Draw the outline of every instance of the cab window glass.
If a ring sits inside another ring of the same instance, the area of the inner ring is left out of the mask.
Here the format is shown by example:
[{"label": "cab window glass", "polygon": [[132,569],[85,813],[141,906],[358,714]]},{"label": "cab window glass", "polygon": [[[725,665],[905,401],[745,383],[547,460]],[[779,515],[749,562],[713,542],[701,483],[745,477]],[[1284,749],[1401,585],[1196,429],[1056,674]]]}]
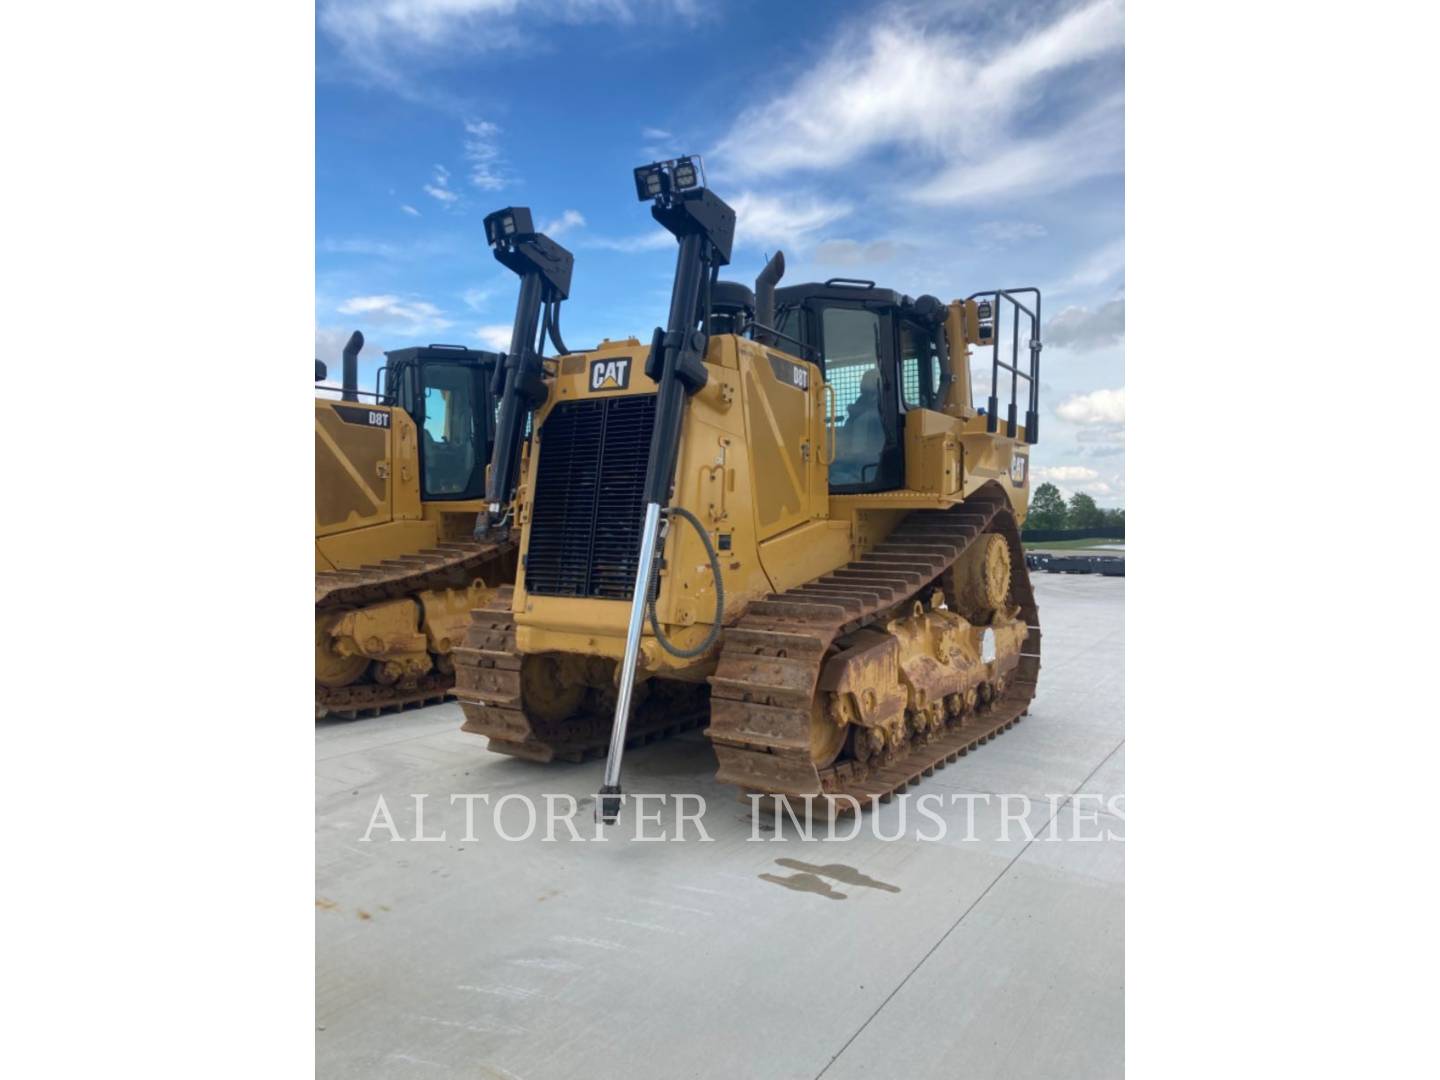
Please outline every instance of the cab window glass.
[{"label": "cab window glass", "polygon": [[468,490],[477,464],[480,425],[483,421],[474,394],[475,382],[468,368],[447,364],[428,364],[423,369],[424,424],[421,431],[424,489],[427,496],[457,495]]},{"label": "cab window glass", "polygon": [[433,386],[427,386],[425,394],[425,429],[431,440],[445,440],[449,415],[447,406],[450,391]]},{"label": "cab window glass", "polygon": [[924,408],[939,409],[940,365],[932,337],[923,328],[903,320],[900,325],[901,401],[904,409]]},{"label": "cab window glass", "polygon": [[830,483],[838,486],[869,483],[876,480],[885,443],[885,429],[881,403],[881,379],[878,365],[880,352],[880,320],[877,314],[869,310],[833,307],[824,309],[822,320],[825,379],[834,391],[837,424],[835,459],[830,468]]},{"label": "cab window glass", "polygon": [[796,343],[804,340],[802,310],[798,305],[783,309],[779,314],[775,328],[784,337],[778,337],[774,343],[775,347],[791,355],[805,359],[814,358],[805,356],[806,350]]}]

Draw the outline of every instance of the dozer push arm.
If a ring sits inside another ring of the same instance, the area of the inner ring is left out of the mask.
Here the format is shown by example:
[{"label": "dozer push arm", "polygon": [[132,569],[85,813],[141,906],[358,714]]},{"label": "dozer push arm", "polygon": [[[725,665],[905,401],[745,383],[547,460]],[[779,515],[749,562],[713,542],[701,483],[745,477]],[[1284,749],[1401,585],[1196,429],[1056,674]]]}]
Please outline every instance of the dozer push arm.
[{"label": "dozer push arm", "polygon": [[667,326],[656,330],[645,372],[658,384],[655,422],[649,449],[644,496],[646,507],[614,717],[603,781],[596,804],[598,819],[608,823],[617,819],[621,800],[620,776],[637,661],[658,538],[660,517],[670,498],[679,447],[685,397],[703,388],[708,378],[703,361],[707,341],[699,329],[701,296],[715,269],[729,263],[735,220],[734,210],[704,187],[697,186],[696,170],[688,158],[636,169],[637,192],[642,201],[653,199],[652,216],[680,240]]},{"label": "dozer push arm", "polygon": [[497,260],[520,276],[521,284],[512,331],[510,350],[497,365],[492,390],[500,405],[487,497],[488,508],[477,517],[475,533],[478,538],[499,527],[516,488],[520,452],[527,418],[547,398],[537,337],[544,309],[544,328],[558,339],[556,308],[568,297],[574,255],[542,233],[535,232],[529,209],[516,207],[499,210],[485,218],[486,235]]}]

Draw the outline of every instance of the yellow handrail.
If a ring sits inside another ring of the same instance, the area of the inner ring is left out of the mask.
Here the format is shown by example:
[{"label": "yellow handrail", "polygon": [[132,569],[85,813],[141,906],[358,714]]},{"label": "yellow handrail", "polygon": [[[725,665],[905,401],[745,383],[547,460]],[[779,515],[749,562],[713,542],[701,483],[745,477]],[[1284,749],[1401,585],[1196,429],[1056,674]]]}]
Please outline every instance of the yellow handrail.
[{"label": "yellow handrail", "polygon": [[834,463],[836,452],[836,422],[837,401],[835,389],[826,381],[822,384],[825,395],[828,400],[828,410],[827,427],[830,452],[829,457],[820,457],[820,463],[827,466]]}]

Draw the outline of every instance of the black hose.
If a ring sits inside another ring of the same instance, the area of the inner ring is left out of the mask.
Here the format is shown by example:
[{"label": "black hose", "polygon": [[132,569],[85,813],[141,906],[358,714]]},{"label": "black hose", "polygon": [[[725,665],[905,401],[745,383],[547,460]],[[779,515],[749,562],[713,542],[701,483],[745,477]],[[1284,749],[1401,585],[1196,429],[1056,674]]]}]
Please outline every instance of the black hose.
[{"label": "black hose", "polygon": [[[724,611],[724,591],[719,558],[707,532],[697,517],[686,509],[677,506],[663,509],[661,513],[666,516],[677,514],[685,519],[694,527],[706,550],[715,584],[716,602],[716,612],[709,632],[704,640],[692,649],[678,649],[664,634],[658,619],[656,608],[659,586],[658,566],[652,571],[648,610],[650,625],[657,640],[665,651],[678,658],[686,659],[698,657],[708,651],[718,638],[721,631]],[[655,562],[660,562],[658,549]]]},{"label": "black hose", "polygon": [[546,327],[550,340],[560,355],[571,355],[561,336],[559,324],[560,305],[557,301],[550,309],[547,319]]}]

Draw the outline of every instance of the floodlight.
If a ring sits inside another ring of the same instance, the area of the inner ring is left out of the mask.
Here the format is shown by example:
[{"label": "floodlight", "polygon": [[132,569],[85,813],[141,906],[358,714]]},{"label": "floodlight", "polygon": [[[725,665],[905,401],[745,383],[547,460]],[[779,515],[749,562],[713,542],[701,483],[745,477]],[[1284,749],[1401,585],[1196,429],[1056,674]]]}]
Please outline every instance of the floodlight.
[{"label": "floodlight", "polygon": [[637,196],[641,202],[659,198],[669,191],[669,179],[664,170],[664,164],[658,162],[634,169],[634,174]]},{"label": "floodlight", "polygon": [[675,188],[681,190],[685,190],[698,186],[699,178],[694,161],[689,157],[684,157],[676,160],[673,165],[672,176]]},{"label": "floodlight", "polygon": [[534,233],[533,221],[530,209],[523,207],[509,207],[490,214],[484,220],[485,233],[490,246],[496,246],[517,237]]}]

